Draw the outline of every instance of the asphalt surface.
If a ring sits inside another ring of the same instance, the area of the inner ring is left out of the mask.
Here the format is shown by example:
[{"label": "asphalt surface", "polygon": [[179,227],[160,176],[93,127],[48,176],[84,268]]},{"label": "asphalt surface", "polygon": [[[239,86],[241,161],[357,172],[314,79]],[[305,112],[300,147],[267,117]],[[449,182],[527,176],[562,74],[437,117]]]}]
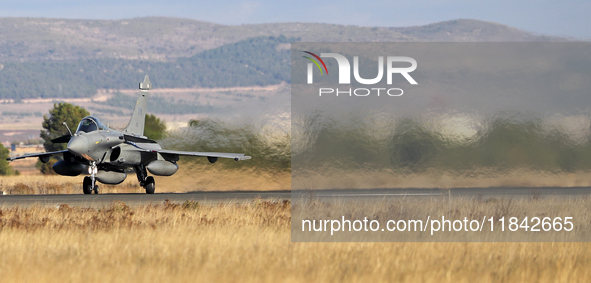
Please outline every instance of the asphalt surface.
[{"label": "asphalt surface", "polygon": [[231,191],[172,193],[158,193],[151,195],[138,193],[130,194],[111,194],[85,195],[81,194],[63,195],[0,195],[0,207],[40,205],[45,206],[56,206],[62,204],[67,204],[71,206],[100,207],[109,205],[115,201],[121,201],[129,205],[160,204],[167,200],[173,202],[180,203],[190,200],[202,203],[247,203],[257,199],[278,201],[292,199],[305,199],[314,198],[322,200],[338,199],[355,200],[380,199],[408,197],[419,198],[445,197],[486,198],[494,197],[501,198],[521,198],[553,196],[562,197],[578,197],[591,196],[591,187],[545,187],[541,188],[521,187],[499,187],[497,188],[476,188],[436,189],[422,188],[406,189],[350,189],[302,191]]},{"label": "asphalt surface", "polygon": [[294,191],[293,197],[300,196],[313,196],[319,198],[332,198],[336,197],[349,198],[361,198],[407,197],[438,197],[442,196],[478,198],[497,197],[511,198],[553,196],[582,196],[591,195],[591,187],[543,187],[539,188],[531,187],[492,187],[486,188],[477,187],[473,188],[453,188],[449,189],[431,188],[391,189],[370,189],[366,190],[354,189],[330,190],[318,191]]},{"label": "asphalt surface", "polygon": [[231,191],[227,192],[200,192],[178,193],[157,193],[150,195],[143,193],[109,194],[93,194],[89,195],[79,194],[43,195],[0,195],[0,207],[15,206],[15,205],[24,206],[36,205],[49,206],[56,206],[62,204],[67,204],[71,206],[98,207],[107,206],[116,201],[120,201],[130,205],[155,204],[160,204],[167,200],[177,203],[181,203],[188,200],[195,201],[202,203],[241,203],[250,202],[258,198],[268,200],[277,200],[290,199],[290,191]]}]

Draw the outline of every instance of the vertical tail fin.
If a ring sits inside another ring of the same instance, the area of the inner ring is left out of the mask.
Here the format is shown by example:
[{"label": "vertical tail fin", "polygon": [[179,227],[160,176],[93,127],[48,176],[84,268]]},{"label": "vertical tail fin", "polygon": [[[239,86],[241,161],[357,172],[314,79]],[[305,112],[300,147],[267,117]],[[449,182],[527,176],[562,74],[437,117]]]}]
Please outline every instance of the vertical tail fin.
[{"label": "vertical tail fin", "polygon": [[130,134],[138,135],[143,136],[144,130],[146,110],[147,108],[147,96],[148,92],[151,88],[151,83],[149,79],[148,75],[146,75],[143,82],[139,84],[140,93],[135,107],[131,118],[127,126],[124,131]]}]

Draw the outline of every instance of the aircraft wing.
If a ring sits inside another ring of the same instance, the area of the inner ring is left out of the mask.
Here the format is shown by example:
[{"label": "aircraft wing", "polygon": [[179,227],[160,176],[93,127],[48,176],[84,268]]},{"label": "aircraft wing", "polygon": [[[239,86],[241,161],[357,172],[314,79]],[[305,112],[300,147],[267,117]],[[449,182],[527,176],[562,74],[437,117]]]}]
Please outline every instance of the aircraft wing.
[{"label": "aircraft wing", "polygon": [[11,161],[15,160],[20,159],[31,157],[41,157],[39,158],[45,157],[49,158],[50,156],[60,154],[66,152],[68,152],[68,150],[64,150],[60,151],[51,152],[35,153],[31,153],[20,155],[21,156],[11,157],[10,157],[5,160]]},{"label": "aircraft wing", "polygon": [[196,152],[180,151],[160,149],[151,149],[139,147],[136,143],[135,147],[140,150],[146,152],[156,152],[161,154],[165,154],[183,156],[207,157],[211,160],[212,159],[223,158],[227,158],[237,160],[235,161],[247,160],[251,159],[251,156],[246,156],[241,153],[230,153],[208,152]]},{"label": "aircraft wing", "polygon": [[240,153],[230,153],[208,152],[192,152],[182,151],[166,150],[163,149],[159,150],[155,150],[158,152],[162,154],[169,154],[183,156],[196,156],[200,157],[219,158],[228,158],[233,159],[237,161],[243,160],[247,160],[251,159],[251,156],[245,156],[244,154]]}]

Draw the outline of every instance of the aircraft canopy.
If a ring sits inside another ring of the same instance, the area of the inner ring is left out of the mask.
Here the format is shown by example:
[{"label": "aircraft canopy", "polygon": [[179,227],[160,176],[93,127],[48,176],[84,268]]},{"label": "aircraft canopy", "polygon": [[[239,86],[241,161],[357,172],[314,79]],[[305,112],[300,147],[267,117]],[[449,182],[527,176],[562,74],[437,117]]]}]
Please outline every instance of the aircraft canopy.
[{"label": "aircraft canopy", "polygon": [[87,116],[81,120],[76,131],[76,133],[83,132],[87,133],[98,130],[107,130],[108,128],[95,117],[91,116]]}]

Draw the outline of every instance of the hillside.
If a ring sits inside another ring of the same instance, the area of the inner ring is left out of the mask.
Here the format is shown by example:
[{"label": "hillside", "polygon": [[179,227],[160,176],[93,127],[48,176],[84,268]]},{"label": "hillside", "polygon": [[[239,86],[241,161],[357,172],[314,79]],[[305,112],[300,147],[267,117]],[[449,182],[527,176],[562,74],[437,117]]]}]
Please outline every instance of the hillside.
[{"label": "hillside", "polygon": [[113,89],[135,88],[136,82],[142,78],[145,74],[149,74],[154,84],[161,88],[214,87],[225,87],[258,85],[258,86],[279,84],[290,80],[289,43],[296,39],[281,37],[254,37],[201,52],[193,56],[169,61],[132,60],[128,59],[111,59],[47,60],[5,63],[0,71],[0,99],[52,98],[89,97],[96,94],[98,88]]},{"label": "hillside", "polygon": [[414,27],[366,27],[311,23],[277,23],[231,26],[186,19],[154,17],[120,20],[84,20],[29,18],[0,18],[0,61],[6,62],[11,61],[116,58],[165,61],[181,57],[189,57],[206,50],[253,37],[266,36],[283,36],[299,38],[303,41],[370,41],[533,41],[564,40],[559,38],[536,35],[499,24],[474,20],[455,20]]},{"label": "hillside", "polygon": [[12,99],[16,101],[32,98],[87,98],[96,94],[98,89],[127,89],[135,87],[135,83],[148,73],[157,87],[170,88],[261,86],[290,83],[289,42],[300,41],[362,42],[455,41],[560,41],[566,39],[536,35],[498,24],[474,20],[456,20],[415,27],[366,27],[308,23],[282,23],[230,26],[185,19],[150,17],[125,20],[76,20],[29,18],[0,18],[0,99]]}]

